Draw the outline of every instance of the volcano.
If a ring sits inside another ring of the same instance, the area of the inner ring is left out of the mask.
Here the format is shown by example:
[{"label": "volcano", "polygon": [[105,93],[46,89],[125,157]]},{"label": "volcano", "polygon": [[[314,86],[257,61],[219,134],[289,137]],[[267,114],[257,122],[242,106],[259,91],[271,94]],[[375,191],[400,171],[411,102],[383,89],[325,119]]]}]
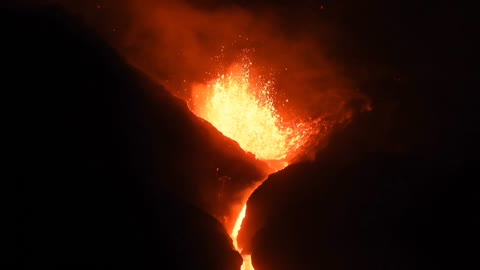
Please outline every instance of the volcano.
[{"label": "volcano", "polygon": [[[2,84],[6,120],[3,126],[7,165],[5,183],[13,180],[19,193],[6,202],[14,217],[4,216],[6,221],[16,219],[7,239],[6,263],[25,268],[72,265],[172,269],[206,269],[305,270],[394,269],[479,268],[475,246],[478,242],[478,193],[474,182],[478,160],[478,141],[475,87],[476,79],[469,67],[472,46],[468,35],[470,23],[465,8],[451,5],[376,1],[314,4],[310,1],[280,2],[274,9],[288,18],[289,24],[280,24],[293,40],[298,38],[299,25],[314,36],[321,22],[335,25],[337,43],[329,56],[344,64],[343,73],[355,79],[357,87],[372,99],[373,109],[366,112],[363,98],[346,98],[343,86],[317,74],[298,72],[277,77],[280,86],[295,86],[288,94],[299,92],[290,101],[295,111],[332,112],[317,122],[302,118],[291,126],[286,114],[271,96],[269,80],[252,76],[245,80],[245,66],[232,66],[213,76],[202,74],[204,81],[192,90],[194,101],[180,98],[177,91],[163,86],[147,67],[134,62],[126,50],[89,21],[69,9],[90,7],[67,1],[68,10],[58,5],[33,5],[31,0],[0,9]],[[318,80],[318,85],[330,88],[318,95],[295,78]],[[342,122],[326,133],[311,127],[322,121]],[[260,10],[273,10],[274,5],[268,1],[243,5]],[[303,146],[311,142],[309,135],[324,140],[305,155]],[[243,121],[268,124],[259,128],[229,125]],[[251,130],[271,135],[266,142],[252,135]],[[258,112],[249,118],[237,116],[248,109]],[[92,8],[100,11],[108,1],[98,1]],[[271,54],[283,60],[291,58],[272,50]],[[326,14],[319,21],[306,15]],[[248,70],[269,62],[258,60]],[[172,72],[185,68],[183,75],[195,72],[185,66]],[[265,59],[275,62],[266,48]],[[196,16],[201,26],[209,23]],[[296,48],[311,49],[309,43]],[[296,50],[293,57],[306,56]],[[280,43],[280,37],[268,44]],[[306,57],[312,63],[319,59]],[[230,115],[224,110],[235,109]]]}]

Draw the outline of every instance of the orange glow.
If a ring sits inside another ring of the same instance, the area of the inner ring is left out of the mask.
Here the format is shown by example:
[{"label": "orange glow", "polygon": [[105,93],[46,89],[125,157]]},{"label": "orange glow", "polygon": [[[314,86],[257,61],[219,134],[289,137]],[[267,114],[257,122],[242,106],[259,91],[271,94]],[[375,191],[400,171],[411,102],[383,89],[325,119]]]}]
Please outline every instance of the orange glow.
[{"label": "orange glow", "polygon": [[[317,135],[319,131],[318,120],[310,122],[287,122],[275,108],[273,98],[274,90],[272,80],[263,79],[268,76],[254,75],[252,63],[248,58],[244,57],[242,62],[233,64],[225,73],[219,75],[214,79],[205,84],[195,85],[192,90],[192,99],[191,110],[198,116],[208,121],[226,136],[238,142],[245,151],[253,153],[257,159],[263,160],[275,171],[285,168],[312,136]],[[235,249],[243,256],[243,263],[240,270],[254,270],[250,254],[242,254],[242,250],[238,245],[237,238],[246,214],[246,202],[239,213],[230,235]],[[251,189],[250,193],[254,191],[257,186]]]},{"label": "orange glow", "polygon": [[288,165],[288,161],[307,140],[312,129],[308,127],[309,123],[286,123],[274,107],[273,92],[273,82],[269,80],[264,80],[259,76],[252,78],[252,63],[248,61],[244,63],[232,65],[228,71],[204,85],[197,85],[193,87],[192,96],[193,106],[192,111],[198,116],[208,121],[226,136],[236,140],[245,151],[253,153],[260,160],[276,161],[276,169],[281,169]]},{"label": "orange glow", "polygon": [[231,233],[231,235],[235,249],[238,250],[239,250],[237,239],[238,234],[241,228],[241,225],[245,216],[246,212],[246,204],[244,204],[243,208],[242,208],[236,221],[233,229]]},{"label": "orange glow", "polygon": [[[233,244],[236,250],[241,253],[242,250],[238,247],[237,237],[244,219],[245,218],[246,210],[247,205],[245,203],[236,221],[233,229],[231,233],[231,237],[233,241]],[[243,263],[241,267],[241,270],[254,270],[251,260],[251,255],[248,254],[244,255],[242,254],[243,259]]]},{"label": "orange glow", "polygon": [[241,270],[255,270],[252,264],[251,259],[251,255],[244,255],[243,258],[244,261],[241,267]]}]

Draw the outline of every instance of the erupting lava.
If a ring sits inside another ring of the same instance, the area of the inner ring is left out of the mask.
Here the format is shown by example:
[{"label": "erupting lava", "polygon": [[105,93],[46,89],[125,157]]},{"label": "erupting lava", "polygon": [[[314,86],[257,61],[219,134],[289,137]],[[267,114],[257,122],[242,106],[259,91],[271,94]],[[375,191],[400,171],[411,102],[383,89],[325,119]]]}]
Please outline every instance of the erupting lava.
[{"label": "erupting lava", "polygon": [[193,112],[200,117],[208,121],[226,136],[235,140],[245,150],[252,153],[260,160],[283,161],[284,163],[282,168],[286,166],[289,160],[306,141],[311,130],[306,123],[286,123],[275,108],[272,96],[273,92],[273,84],[271,80],[263,81],[261,77],[251,78],[251,61],[243,61],[247,63],[232,65],[228,72],[209,82],[205,85],[198,85],[193,88],[192,96],[193,102]]},{"label": "erupting lava", "polygon": [[[275,170],[283,169],[299,151],[300,147],[304,146],[313,135],[317,134],[316,121],[309,123],[304,122],[288,123],[282,118],[274,106],[273,97],[273,84],[271,80],[265,80],[260,76],[253,77],[252,72],[252,62],[245,57],[242,62],[232,65],[226,74],[219,74],[217,78],[210,81],[204,85],[195,85],[192,90],[193,112],[198,116],[208,121],[226,136],[237,141],[244,150],[253,153],[257,159],[265,161]],[[236,220],[231,236],[235,249],[241,253],[242,249],[238,246],[237,237],[246,213],[246,202]],[[241,270],[254,270],[250,255],[242,254],[244,261]]]}]

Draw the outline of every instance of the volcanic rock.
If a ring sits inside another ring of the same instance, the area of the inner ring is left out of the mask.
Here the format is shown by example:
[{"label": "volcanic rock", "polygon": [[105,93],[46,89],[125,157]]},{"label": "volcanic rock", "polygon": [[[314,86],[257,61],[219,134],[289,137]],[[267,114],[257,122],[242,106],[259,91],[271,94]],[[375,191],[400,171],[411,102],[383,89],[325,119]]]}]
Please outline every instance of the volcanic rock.
[{"label": "volcanic rock", "polygon": [[[256,270],[285,269],[396,269],[479,268],[475,247],[479,242],[478,188],[476,183],[479,151],[478,136],[478,93],[478,76],[474,76],[470,55],[474,50],[471,41],[474,34],[466,6],[462,4],[433,4],[399,1],[384,2],[375,0],[366,2],[350,1],[328,5],[326,18],[344,18],[335,24],[343,39],[338,45],[337,54],[353,79],[373,99],[373,112],[353,117],[350,125],[331,134],[329,145],[318,153],[315,162],[295,164],[271,176],[250,197],[244,222],[239,237],[239,244],[244,247],[244,253],[252,253],[252,261]],[[323,23],[321,17],[316,23]]]},{"label": "volcanic rock", "polygon": [[[228,216],[235,199],[240,199],[244,187],[263,178],[267,170],[265,165],[240,149],[237,143],[225,137],[210,125],[193,115],[184,103],[153,82],[149,78],[127,64],[91,31],[57,7],[2,9],[0,14],[2,74],[2,92],[7,118],[3,128],[7,137],[9,166],[20,191],[15,200],[16,229],[19,233],[15,243],[15,262],[33,267],[56,264],[107,265],[173,269],[239,269],[242,260],[222,226],[214,217]],[[222,186],[218,180],[219,174],[229,177],[230,181]]]},{"label": "volcanic rock", "polygon": [[475,265],[475,253],[470,247],[479,240],[475,186],[468,175],[475,175],[476,170],[470,155],[458,156],[425,156],[412,153],[384,152],[369,152],[362,143],[357,147],[348,141],[362,133],[355,124],[332,135],[330,144],[318,156],[316,161],[291,165],[284,170],[270,176],[249,198],[247,212],[239,236],[239,243],[244,249],[244,253],[252,253],[252,261],[256,270],[279,269],[431,269],[442,266]]}]

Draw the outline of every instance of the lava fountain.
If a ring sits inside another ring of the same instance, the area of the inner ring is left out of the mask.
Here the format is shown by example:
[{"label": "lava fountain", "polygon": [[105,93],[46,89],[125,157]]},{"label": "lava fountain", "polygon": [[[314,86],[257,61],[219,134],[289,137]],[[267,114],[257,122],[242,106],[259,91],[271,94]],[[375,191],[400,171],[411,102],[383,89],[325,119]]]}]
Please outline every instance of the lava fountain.
[{"label": "lava fountain", "polygon": [[[257,159],[264,161],[273,169],[277,171],[286,167],[289,163],[301,150],[318,131],[317,125],[320,120],[307,122],[303,121],[285,121],[276,109],[273,97],[274,93],[273,81],[261,75],[254,76],[252,70],[252,62],[245,56],[241,62],[233,64],[224,74],[218,74],[217,77],[205,84],[195,85],[192,90],[191,109],[196,115],[208,121],[226,136],[238,142],[241,148],[255,155]],[[230,234],[235,248],[239,253],[243,253],[237,242],[237,237],[246,213],[246,199]],[[242,254],[244,260],[241,270],[253,269],[249,254]],[[254,186],[248,192],[247,199],[258,186]]]},{"label": "lava fountain", "polygon": [[272,80],[263,79],[261,75],[252,78],[252,61],[245,60],[240,63],[233,64],[225,74],[218,74],[218,77],[205,84],[194,86],[192,91],[193,111],[196,115],[208,121],[226,136],[235,140],[245,151],[253,153],[257,159],[265,161],[276,161],[275,169],[283,169],[310,137],[314,131],[313,124],[300,121],[288,122],[283,119],[275,108],[273,99],[274,89]]}]

